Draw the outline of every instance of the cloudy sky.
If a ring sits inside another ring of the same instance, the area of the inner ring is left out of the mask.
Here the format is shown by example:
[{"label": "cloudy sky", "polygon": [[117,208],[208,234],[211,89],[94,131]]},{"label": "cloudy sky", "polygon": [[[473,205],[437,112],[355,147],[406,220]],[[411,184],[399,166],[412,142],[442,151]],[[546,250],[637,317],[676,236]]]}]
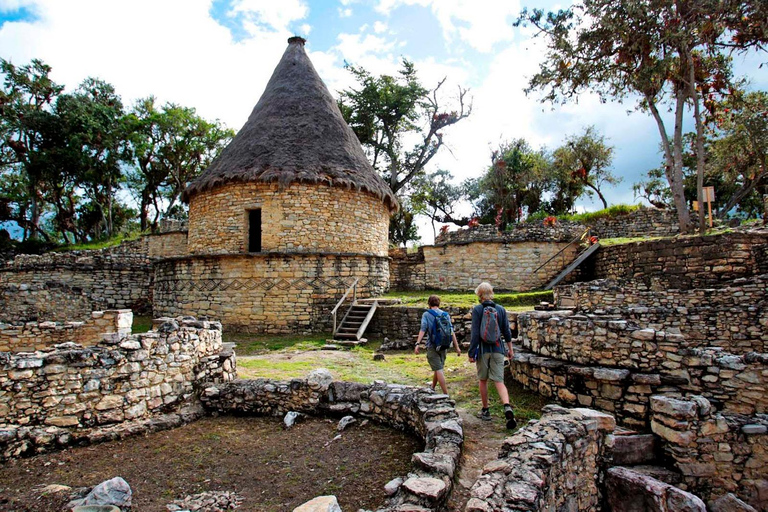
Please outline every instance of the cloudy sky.
[{"label": "cloudy sky", "polygon": [[[374,74],[395,73],[403,56],[414,61],[424,85],[431,86],[447,76],[445,102],[449,102],[459,84],[470,89],[474,104],[473,116],[445,132],[450,149],[434,160],[434,167],[448,170],[459,180],[480,174],[489,163],[490,150],[502,141],[524,136],[533,146],[557,147],[565,137],[593,124],[615,148],[614,171],[624,182],[607,192],[610,203],[634,203],[631,185],[660,162],[658,133],[651,117],[641,113],[627,114],[634,104],[601,104],[594,97],[584,96],[575,104],[554,108],[522,93],[528,77],[535,72],[543,52],[529,32],[511,26],[521,7],[556,8],[564,4],[537,0],[428,0],[0,0],[0,56],[20,65],[38,57],[53,67],[52,78],[71,90],[89,75],[111,82],[127,104],[151,94],[161,99],[196,108],[203,117],[219,120],[239,130],[259,98],[291,35],[305,36],[310,58],[333,94],[352,85],[349,73],[343,68],[345,62],[363,66]],[[768,70],[758,68],[759,58],[737,60],[736,71],[751,78],[754,88],[768,89]],[[583,201],[581,208],[598,209],[595,202]],[[426,243],[431,240],[431,229],[422,231]]]}]

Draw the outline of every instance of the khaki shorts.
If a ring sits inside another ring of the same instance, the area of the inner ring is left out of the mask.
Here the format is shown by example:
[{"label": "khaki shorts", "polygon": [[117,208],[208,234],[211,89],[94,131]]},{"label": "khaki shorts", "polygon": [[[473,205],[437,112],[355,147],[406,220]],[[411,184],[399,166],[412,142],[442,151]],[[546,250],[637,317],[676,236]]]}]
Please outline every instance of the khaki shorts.
[{"label": "khaki shorts", "polygon": [[482,353],[476,362],[477,372],[479,380],[487,380],[489,379],[495,382],[504,382],[504,365],[505,355],[501,353],[495,353]]},{"label": "khaki shorts", "polygon": [[429,364],[432,371],[436,371],[443,370],[446,358],[447,353],[447,349],[438,351],[431,347],[427,347],[427,360]]}]

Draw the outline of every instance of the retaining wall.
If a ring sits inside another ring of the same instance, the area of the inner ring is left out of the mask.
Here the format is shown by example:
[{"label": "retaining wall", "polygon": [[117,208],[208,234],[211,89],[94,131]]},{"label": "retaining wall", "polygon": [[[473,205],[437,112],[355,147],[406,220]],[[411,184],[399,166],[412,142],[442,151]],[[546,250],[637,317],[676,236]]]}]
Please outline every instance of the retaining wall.
[{"label": "retaining wall", "polygon": [[735,280],[723,288],[683,290],[677,289],[652,290],[643,282],[631,280],[600,280],[555,288],[555,301],[561,308],[571,308],[584,312],[602,312],[619,315],[624,319],[645,327],[683,333],[689,346],[718,346],[729,352],[740,354],[751,352],[768,352],[768,273],[763,275]]},{"label": "retaining wall", "polygon": [[424,262],[424,254],[423,247],[419,247],[416,253],[408,253],[405,248],[390,249],[389,253],[390,261],[390,275],[389,288],[397,290],[422,290],[426,289],[426,268]]},{"label": "retaining wall", "polygon": [[665,237],[678,235],[679,229],[676,210],[642,207],[629,213],[600,218],[586,224],[590,225],[593,234],[600,238],[645,237]]},{"label": "retaining wall", "polygon": [[668,288],[685,289],[720,287],[729,285],[732,280],[761,274],[763,252],[768,244],[768,232],[744,232],[719,235],[684,237],[672,239],[631,243],[600,248],[594,255],[594,274],[591,279],[631,279],[644,282],[654,290],[663,290]]},{"label": "retaining wall", "polygon": [[32,352],[67,342],[73,342],[83,346],[92,346],[101,342],[106,335],[114,334],[120,336],[130,335],[133,317],[131,310],[108,310],[106,311],[94,311],[87,320],[61,323],[53,322],[30,322],[14,324],[0,324],[0,352]]},{"label": "retaining wall", "polygon": [[331,310],[355,279],[359,277],[357,297],[363,298],[381,295],[388,284],[388,258],[352,254],[255,253],[238,255],[194,256],[162,260],[155,263],[154,315],[161,316],[194,315],[220,319],[227,329],[246,332],[265,333],[288,333],[329,331],[332,327]]},{"label": "retaining wall", "polygon": [[353,416],[368,418],[383,424],[413,433],[425,441],[424,451],[412,455],[413,470],[403,479],[392,496],[379,511],[410,510],[437,510],[445,503],[450,494],[463,442],[463,431],[460,418],[454,407],[455,403],[446,395],[436,394],[429,389],[376,382],[369,385],[347,382],[333,382],[328,370],[316,370],[306,379],[294,379],[290,381],[259,380],[240,380],[206,387],[202,394],[202,400],[207,409],[220,413],[227,413],[281,416],[291,411],[312,415]]},{"label": "retaining wall", "polygon": [[161,259],[166,258],[184,256],[188,255],[187,242],[188,235],[187,231],[163,231],[156,234],[148,235],[148,257],[155,258]]},{"label": "retaining wall", "polygon": [[606,452],[610,447],[607,439],[615,428],[615,421],[610,415],[587,409],[566,409],[557,406],[549,405],[544,407],[541,419],[530,423],[511,436],[505,439],[497,460],[486,464],[481,475],[471,489],[470,499],[465,508],[465,512],[487,512],[501,510],[527,511],[536,512],[544,510],[590,511],[601,510],[601,476]]},{"label": "retaining wall", "polygon": [[654,395],[651,399],[653,432],[662,439],[664,453],[682,475],[682,485],[712,502],[730,491],[759,511],[768,511],[768,423],[768,416],[763,414],[755,416],[729,415],[717,412],[705,397],[693,396],[681,399]]},{"label": "retaining wall", "polygon": [[0,353],[0,453],[3,458],[12,457],[77,443],[108,439],[139,432],[144,428],[160,428],[165,422],[169,425],[184,419],[182,411],[194,405],[196,388],[201,381],[232,380],[236,373],[234,353],[222,351],[220,323],[216,322],[200,322],[193,319],[160,319],[156,329],[147,333],[127,336],[117,336],[88,348],[72,343],[65,343],[46,350],[29,353]]},{"label": "retaining wall", "polygon": [[90,311],[112,309],[131,309],[138,312],[148,311],[152,300],[152,287],[153,275],[151,261],[147,255],[147,236],[141,239],[112,248],[96,251],[75,251],[63,253],[48,253],[41,255],[20,255],[0,267],[0,321],[59,321],[83,319]]}]

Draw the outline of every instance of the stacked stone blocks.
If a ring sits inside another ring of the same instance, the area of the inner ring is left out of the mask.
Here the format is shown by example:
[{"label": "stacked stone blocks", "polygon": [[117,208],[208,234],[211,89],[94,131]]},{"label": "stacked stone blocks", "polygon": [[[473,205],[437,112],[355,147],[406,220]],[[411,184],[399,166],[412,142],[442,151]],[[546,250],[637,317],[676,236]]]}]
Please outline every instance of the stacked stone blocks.
[{"label": "stacked stone blocks", "polygon": [[0,352],[32,352],[67,342],[73,342],[83,346],[92,346],[101,342],[105,335],[117,334],[123,336],[130,334],[133,317],[131,310],[108,310],[106,311],[94,311],[87,320],[60,323],[56,322],[18,322],[11,324],[0,323]]},{"label": "stacked stone blocks", "polygon": [[67,444],[87,438],[100,438],[92,431],[127,422],[139,422],[164,414],[176,412],[194,402],[197,382],[234,379],[236,370],[233,352],[222,351],[221,327],[218,322],[198,321],[192,318],[176,319],[160,319],[157,329],[144,334],[128,335],[117,331],[94,346],[85,348],[73,343],[64,343],[39,351],[23,353],[0,352],[0,449],[3,457],[16,456],[29,452]]}]

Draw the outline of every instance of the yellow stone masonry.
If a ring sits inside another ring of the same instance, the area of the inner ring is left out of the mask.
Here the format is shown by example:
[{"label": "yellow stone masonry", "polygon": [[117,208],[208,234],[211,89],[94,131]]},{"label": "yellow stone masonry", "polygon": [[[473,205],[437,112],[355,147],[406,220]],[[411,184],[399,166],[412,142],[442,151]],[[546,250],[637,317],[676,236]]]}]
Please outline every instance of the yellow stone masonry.
[{"label": "yellow stone masonry", "polygon": [[475,242],[466,244],[450,244],[442,246],[427,246],[423,247],[426,272],[426,288],[434,289],[473,290],[480,282],[488,281],[498,290],[526,291],[542,287],[577,256],[578,246],[572,245],[534,274],[534,270],[569,244],[563,243],[520,242],[512,243],[490,242]]},{"label": "yellow stone masonry", "polygon": [[388,234],[389,212],[386,206],[380,199],[369,193],[321,184],[292,183],[282,189],[275,183],[254,182],[250,183],[232,183],[195,195],[190,201],[188,246],[190,254],[246,253],[248,240],[248,210],[261,208],[262,212],[262,252],[326,252],[363,254],[387,257],[388,251]]}]

